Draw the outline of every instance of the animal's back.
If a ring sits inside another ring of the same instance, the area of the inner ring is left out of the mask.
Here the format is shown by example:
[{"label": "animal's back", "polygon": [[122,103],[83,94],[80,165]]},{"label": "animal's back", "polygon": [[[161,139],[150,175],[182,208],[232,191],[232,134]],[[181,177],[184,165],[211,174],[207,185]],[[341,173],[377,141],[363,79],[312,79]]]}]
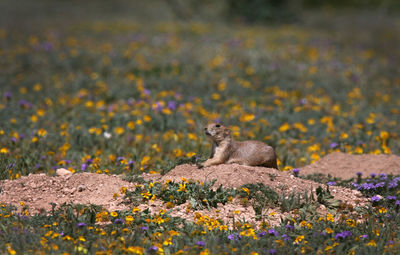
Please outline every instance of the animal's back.
[{"label": "animal's back", "polygon": [[234,149],[229,159],[229,161],[233,162],[238,161],[243,161],[246,165],[255,166],[262,166],[274,168],[277,168],[276,157],[274,150],[272,147],[260,141],[251,140],[251,141],[234,142]]}]

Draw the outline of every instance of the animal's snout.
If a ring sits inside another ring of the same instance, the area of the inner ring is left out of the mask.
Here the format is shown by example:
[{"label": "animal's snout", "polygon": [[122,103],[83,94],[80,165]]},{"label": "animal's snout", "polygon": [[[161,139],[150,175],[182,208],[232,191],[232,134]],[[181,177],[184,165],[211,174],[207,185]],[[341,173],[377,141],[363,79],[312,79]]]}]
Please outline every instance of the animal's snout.
[{"label": "animal's snout", "polygon": [[209,133],[207,128],[204,128],[204,131],[206,135],[210,136],[212,134]]}]

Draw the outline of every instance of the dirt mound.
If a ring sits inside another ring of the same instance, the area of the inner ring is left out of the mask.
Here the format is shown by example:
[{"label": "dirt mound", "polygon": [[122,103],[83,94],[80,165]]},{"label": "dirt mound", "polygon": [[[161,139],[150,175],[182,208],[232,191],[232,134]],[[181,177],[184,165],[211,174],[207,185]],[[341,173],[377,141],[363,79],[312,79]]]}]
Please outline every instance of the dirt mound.
[{"label": "dirt mound", "polygon": [[[120,176],[88,173],[79,173],[70,175],[52,177],[44,174],[33,174],[14,180],[6,180],[0,181],[0,199],[1,203],[13,204],[21,208],[18,202],[23,202],[28,206],[31,213],[43,212],[51,210],[51,203],[61,204],[67,202],[79,204],[97,204],[109,211],[131,209],[131,205],[123,204],[123,196],[121,192],[121,186],[130,189],[134,189],[135,184],[123,180]],[[184,178],[188,180],[211,181],[216,179],[215,187],[222,185],[226,187],[237,188],[245,184],[251,184],[262,183],[270,187],[280,194],[284,192],[287,196],[293,191],[300,192],[311,191],[315,192],[316,188],[320,186],[325,189],[325,185],[320,183],[295,177],[291,171],[285,172],[262,167],[252,167],[235,164],[225,164],[199,169],[194,165],[179,165],[163,176],[144,174],[145,179],[162,181],[171,180],[179,182]],[[342,153],[333,153],[323,158],[317,162],[301,169],[301,174],[316,172],[347,178],[354,176],[356,172],[361,171],[366,175],[373,172],[378,173],[382,172],[400,174],[400,157],[383,155],[349,155]],[[258,225],[259,222],[251,205],[243,204],[238,197],[232,203],[222,204],[215,208],[193,211],[190,207],[188,202],[170,209],[171,216],[178,216],[193,221],[197,212],[210,217],[230,223],[233,218],[243,218]],[[336,186],[331,186],[330,191],[334,198],[353,206],[362,206],[367,203],[367,199],[361,196],[360,192]],[[268,218],[268,222],[272,225],[279,224],[281,218],[291,215],[291,212],[281,212],[279,207],[274,208],[266,208],[263,214]],[[161,209],[167,209],[163,201],[157,200],[140,204],[139,209],[148,209],[152,212],[157,212]],[[317,210],[321,215],[329,211],[321,204]],[[114,196],[117,192],[118,196]]]},{"label": "dirt mound", "polygon": [[327,155],[318,161],[310,165],[301,168],[300,174],[307,175],[305,174],[321,173],[327,175],[329,174],[334,177],[339,177],[343,179],[348,179],[356,176],[356,172],[361,172],[364,177],[369,176],[372,172],[377,174],[382,173],[400,175],[400,157],[396,155],[369,155],[371,154],[355,155],[339,152],[335,152]]},{"label": "dirt mound", "polygon": [[51,209],[51,203],[60,204],[72,202],[78,204],[94,204],[99,205],[111,211],[125,209],[125,206],[120,203],[122,200],[121,196],[114,198],[113,195],[120,192],[120,187],[133,187],[133,184],[123,180],[120,177],[102,174],[86,173],[72,174],[74,175],[53,177],[42,174],[31,174],[15,180],[4,180],[0,182],[1,193],[0,194],[0,201],[3,203],[13,204],[19,207],[19,202],[23,202],[28,206],[31,213],[43,212]]},{"label": "dirt mound", "polygon": [[[246,166],[235,164],[223,164],[200,169],[199,169],[194,165],[183,164],[185,165],[180,165],[173,169],[165,175],[161,177],[162,182],[168,180],[176,181],[180,181],[182,177],[188,180],[198,180],[204,182],[216,179],[216,186],[222,185],[225,187],[237,188],[245,184],[258,183],[262,183],[270,187],[279,193],[285,192],[285,194],[289,194],[293,191],[304,193],[306,191],[310,192],[312,189],[315,193],[315,189],[321,185],[325,190],[326,186],[320,183],[309,180],[305,180],[300,178],[294,177],[291,172],[284,172],[270,168]],[[335,199],[349,203],[354,205],[360,201],[361,194],[357,191],[345,188],[334,186],[330,190]]]}]

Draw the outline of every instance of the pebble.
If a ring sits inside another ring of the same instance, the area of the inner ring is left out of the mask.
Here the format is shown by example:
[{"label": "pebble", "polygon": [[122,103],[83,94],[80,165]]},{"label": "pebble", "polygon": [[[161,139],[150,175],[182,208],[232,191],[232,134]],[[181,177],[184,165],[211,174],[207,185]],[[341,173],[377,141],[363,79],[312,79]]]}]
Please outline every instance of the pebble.
[{"label": "pebble", "polygon": [[86,190],[86,186],[82,184],[83,185],[79,185],[78,188],[78,192],[82,192],[82,191]]},{"label": "pebble", "polygon": [[60,168],[56,170],[56,175],[59,176],[67,176],[72,175],[72,172],[64,168]]}]

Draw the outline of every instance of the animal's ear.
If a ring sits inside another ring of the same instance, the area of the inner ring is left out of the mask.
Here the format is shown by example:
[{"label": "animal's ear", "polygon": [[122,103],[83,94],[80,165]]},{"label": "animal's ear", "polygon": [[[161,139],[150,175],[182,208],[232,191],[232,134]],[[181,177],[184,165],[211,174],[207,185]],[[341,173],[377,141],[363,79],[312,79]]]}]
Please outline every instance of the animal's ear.
[{"label": "animal's ear", "polygon": [[215,120],[214,118],[213,123],[218,124],[225,126],[223,121],[222,121],[218,118],[216,119]]}]

